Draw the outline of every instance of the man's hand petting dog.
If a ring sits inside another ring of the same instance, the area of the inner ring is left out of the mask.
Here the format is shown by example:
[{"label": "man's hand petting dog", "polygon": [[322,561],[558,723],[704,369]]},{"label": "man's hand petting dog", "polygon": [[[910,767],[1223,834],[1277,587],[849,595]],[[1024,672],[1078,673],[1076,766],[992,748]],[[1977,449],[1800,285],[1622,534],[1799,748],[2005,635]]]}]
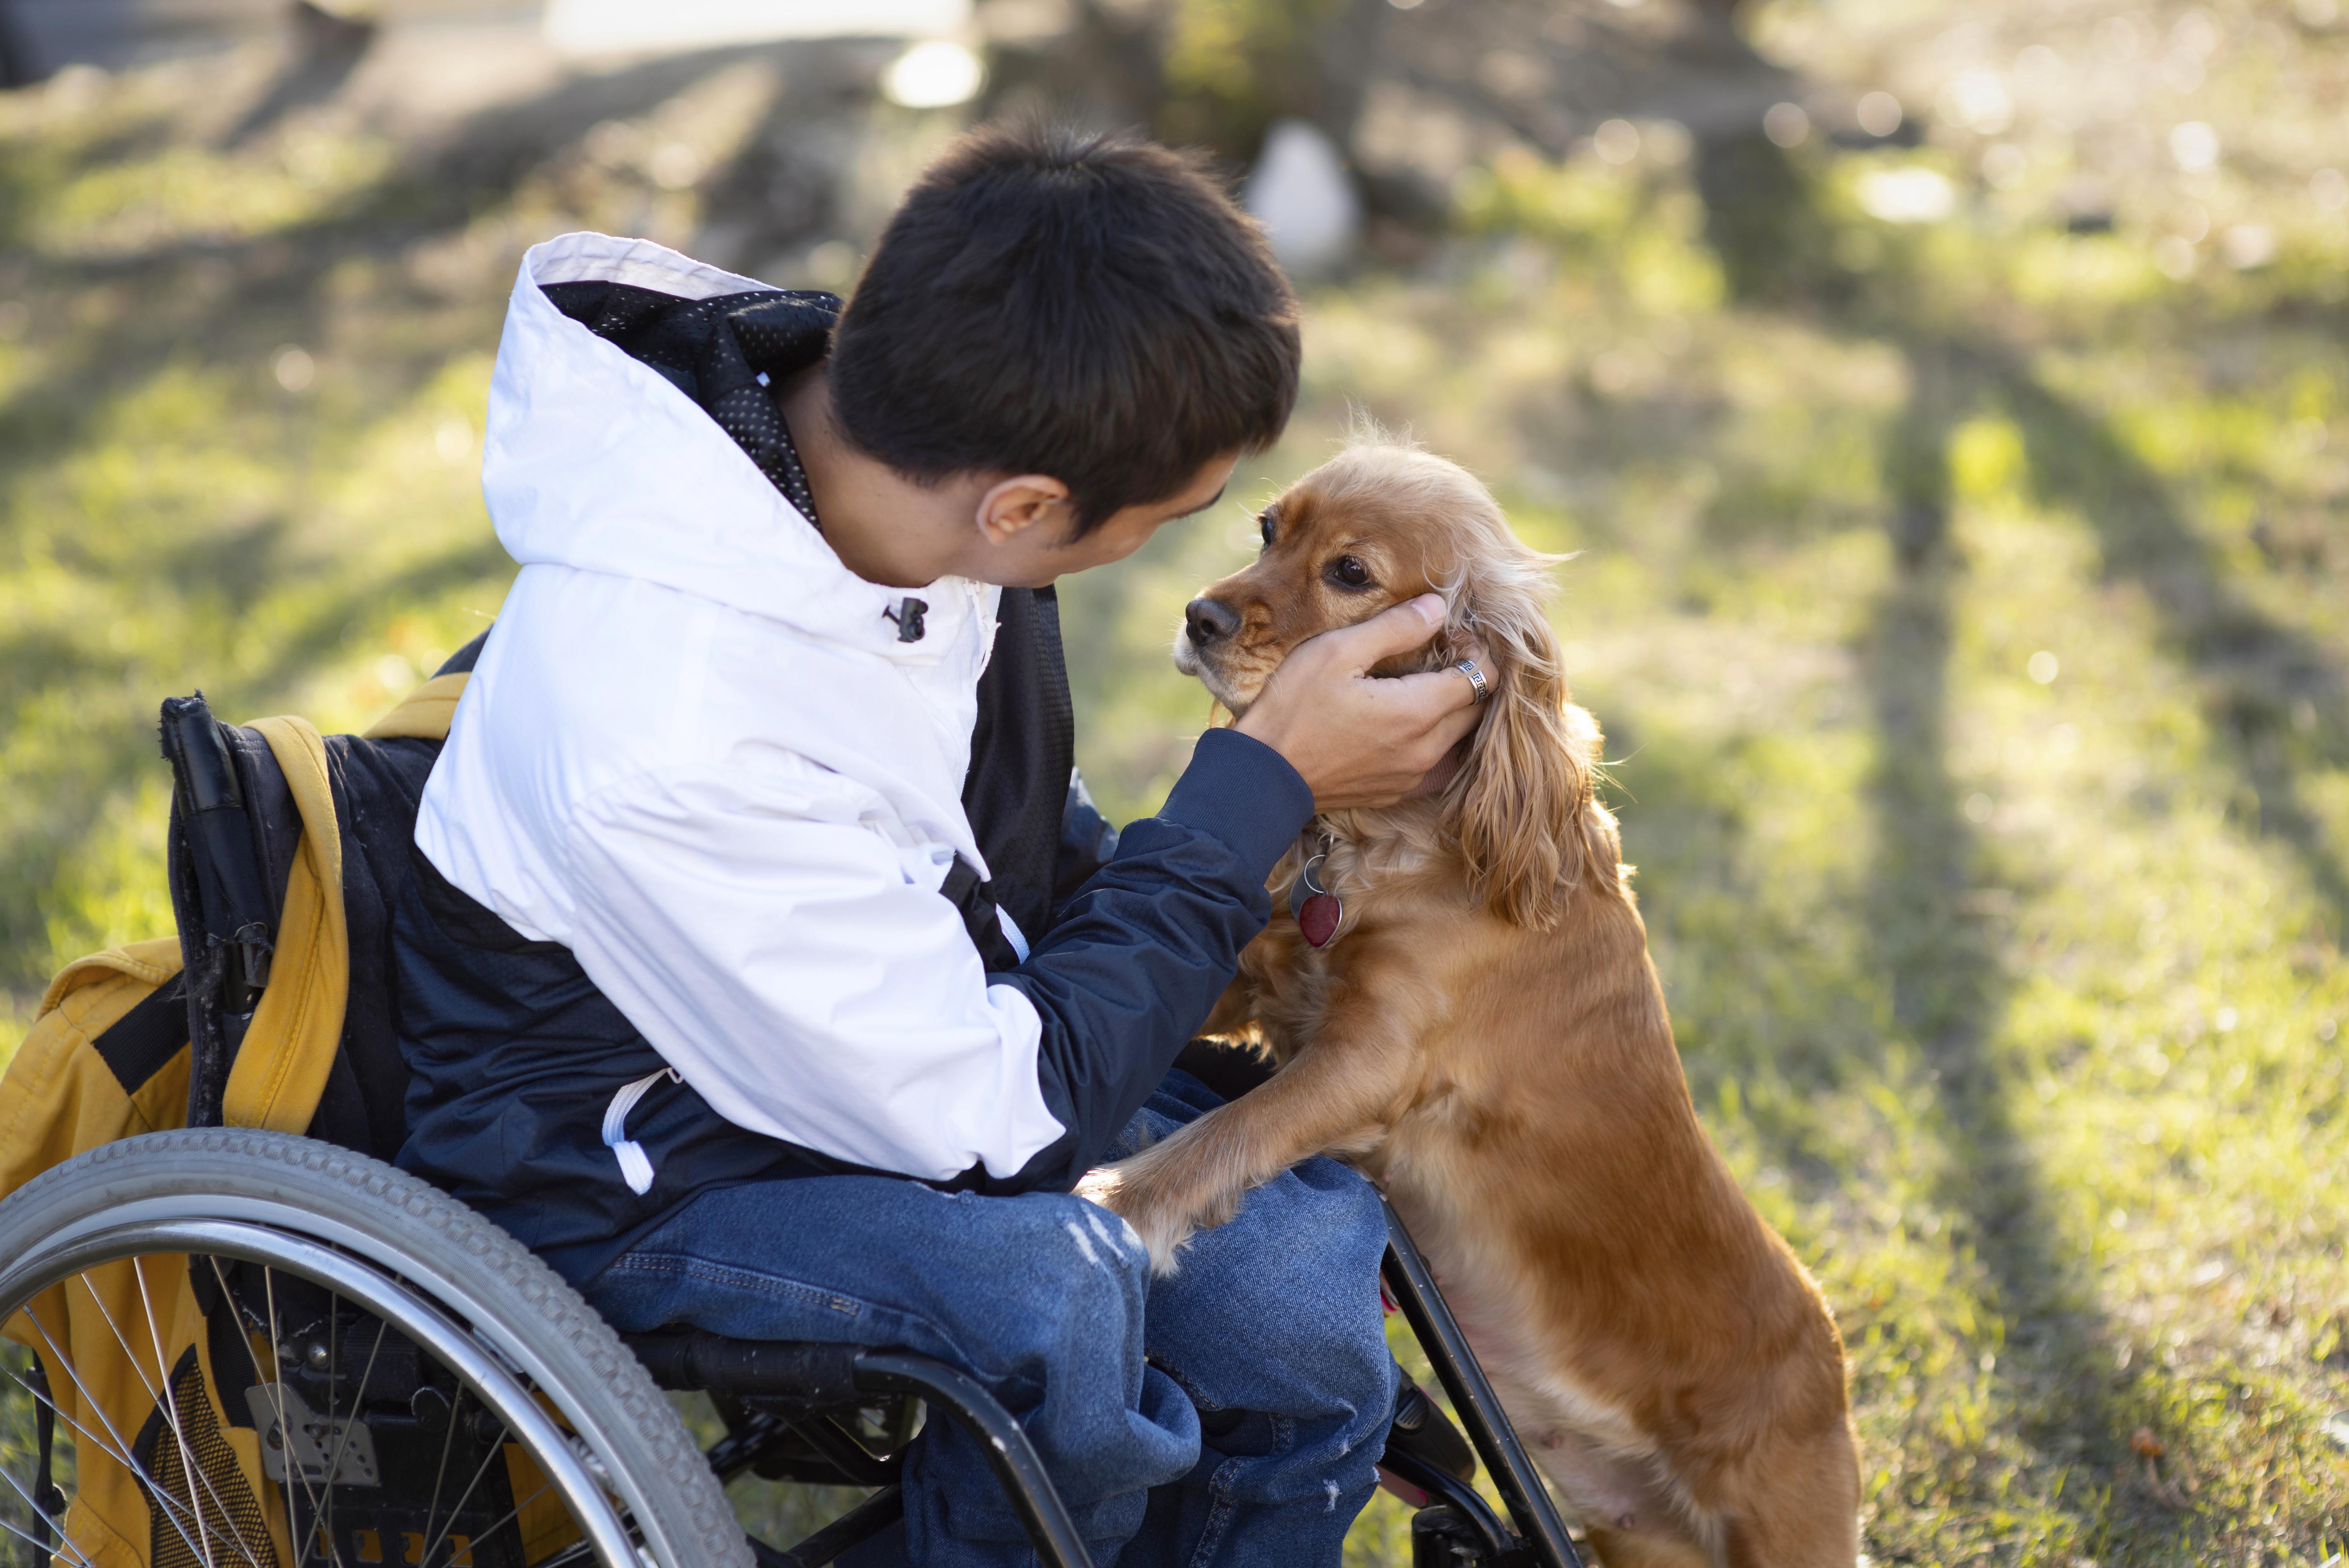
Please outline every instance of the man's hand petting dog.
[{"label": "man's hand petting dog", "polygon": [[[1392,607],[1359,624],[1323,633],[1301,643],[1286,658],[1234,727],[1275,749],[1303,776],[1320,812],[1388,806],[1417,792],[1476,726],[1478,704],[1471,683],[1455,669],[1382,679],[1370,673],[1381,661],[1424,647],[1442,628],[1446,612],[1444,599],[1432,592]],[[1475,659],[1480,650],[1472,643],[1463,655]]]}]

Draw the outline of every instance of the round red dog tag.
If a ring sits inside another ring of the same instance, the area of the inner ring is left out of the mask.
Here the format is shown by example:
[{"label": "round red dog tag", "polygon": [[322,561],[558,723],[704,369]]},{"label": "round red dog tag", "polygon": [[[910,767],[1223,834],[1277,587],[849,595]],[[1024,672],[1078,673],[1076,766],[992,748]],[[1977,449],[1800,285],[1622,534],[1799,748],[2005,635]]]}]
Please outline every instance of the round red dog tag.
[{"label": "round red dog tag", "polygon": [[1289,891],[1289,909],[1306,940],[1318,950],[1333,939],[1342,918],[1342,903],[1320,883],[1314,873],[1328,858],[1328,849],[1306,858]]},{"label": "round red dog tag", "polygon": [[1318,949],[1326,945],[1335,934],[1342,916],[1342,908],[1339,899],[1330,893],[1314,893],[1304,899],[1297,913],[1300,932],[1310,945]]}]

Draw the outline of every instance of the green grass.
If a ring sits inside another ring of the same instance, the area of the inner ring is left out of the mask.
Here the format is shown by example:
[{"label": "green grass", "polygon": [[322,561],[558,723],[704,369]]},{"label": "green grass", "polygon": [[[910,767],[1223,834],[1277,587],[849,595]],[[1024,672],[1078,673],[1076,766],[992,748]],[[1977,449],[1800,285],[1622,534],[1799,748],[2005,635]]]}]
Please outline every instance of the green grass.
[{"label": "green grass", "polygon": [[[2308,1564],[2349,1547],[2349,987],[2338,950],[2349,912],[2349,355],[2341,312],[2349,221],[2312,198],[2345,51],[2279,12],[2246,11],[2191,102],[2142,101],[2147,146],[2189,113],[2217,124],[2231,156],[2209,179],[2019,124],[2024,175],[1995,187],[1976,172],[1992,138],[1940,124],[1925,150],[1797,148],[1834,276],[1777,303],[1734,303],[1684,162],[1495,156],[1459,186],[1460,236],[1421,275],[1367,274],[1310,296],[1305,408],[1283,447],[1246,470],[1235,504],[1064,590],[1086,774],[1116,814],[1154,806],[1206,714],[1164,657],[1181,602],[1248,554],[1246,506],[1327,452],[1357,403],[1486,475],[1534,544],[1574,552],[1557,613],[1578,695],[1606,725],[1626,836],[1698,1107],[1755,1202],[1818,1276],[1847,1339],[1867,1482],[1866,1549],[1879,1564]],[[321,122],[226,150],[196,135],[218,84],[168,71],[1,99],[0,323],[0,976],[20,1023],[47,971],[79,950],[163,929],[153,702],[200,683],[237,715],[291,709],[357,725],[493,614],[507,575],[471,488],[489,352],[519,247],[576,223],[693,239],[720,198],[646,178],[642,144],[689,136],[720,171],[761,114],[758,72],[686,61],[470,129],[461,153],[388,148]],[[1778,6],[1759,29],[1780,57],[1854,87],[1889,80],[1921,107],[1948,18]],[[1899,228],[1864,216],[1862,177],[1907,163],[1939,168],[1965,198],[1950,222]],[[2211,228],[2267,224],[2274,259],[2238,272],[2206,242],[2182,281],[2155,262],[2190,201]],[[867,124],[870,166],[899,180],[941,124],[885,117]],[[2066,234],[2049,203],[2086,169],[2108,181],[2114,232]],[[1383,1498],[1355,1531],[1352,1562],[1403,1562],[1403,1512]],[[2101,12],[2049,21],[2044,36],[2085,59]],[[2036,36],[1989,13],[1997,59]],[[316,368],[298,392],[274,373],[287,346]],[[802,1501],[763,1494],[745,1506],[780,1526]],[[2146,62],[2179,20],[2138,16]]]}]

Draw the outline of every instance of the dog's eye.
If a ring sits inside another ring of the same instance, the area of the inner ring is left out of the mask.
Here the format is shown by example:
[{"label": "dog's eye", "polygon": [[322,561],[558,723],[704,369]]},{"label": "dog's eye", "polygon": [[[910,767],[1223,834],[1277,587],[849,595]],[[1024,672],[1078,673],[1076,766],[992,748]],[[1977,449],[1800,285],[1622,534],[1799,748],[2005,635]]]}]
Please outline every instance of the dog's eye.
[{"label": "dog's eye", "polygon": [[1268,549],[1274,543],[1277,521],[1277,507],[1268,506],[1261,513],[1259,520],[1262,546]]},{"label": "dog's eye", "polygon": [[1361,589],[1371,586],[1372,578],[1369,570],[1360,559],[1351,556],[1342,556],[1331,562],[1326,572],[1330,580],[1340,587],[1351,589]]}]

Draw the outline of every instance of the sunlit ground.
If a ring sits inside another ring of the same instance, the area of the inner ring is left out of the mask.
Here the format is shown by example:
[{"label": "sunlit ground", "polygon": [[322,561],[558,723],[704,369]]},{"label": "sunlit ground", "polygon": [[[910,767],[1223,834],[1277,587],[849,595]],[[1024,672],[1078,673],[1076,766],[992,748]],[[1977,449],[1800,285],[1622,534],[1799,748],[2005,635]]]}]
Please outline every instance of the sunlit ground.
[{"label": "sunlit ground", "polygon": [[[2349,1545],[2349,994],[2337,948],[2349,906],[2348,364],[2342,311],[2349,152],[2333,124],[2344,50],[2307,7],[2066,16],[2036,32],[1784,8],[1764,20],[1771,47],[1857,88],[1888,86],[1933,125],[1926,148],[1792,148],[1816,186],[1823,284],[1770,307],[1731,306],[1678,139],[1661,126],[1557,164],[1505,154],[1459,187],[1464,234],[1417,277],[1370,274],[1312,294],[1307,410],[1233,504],[1064,594],[1088,778],[1122,814],[1154,806],[1206,713],[1164,658],[1182,600],[1247,556],[1246,506],[1330,451],[1353,400],[1486,474],[1534,543],[1570,551],[1557,616],[1578,694],[1605,723],[1624,828],[1699,1110],[1755,1201],[1818,1275],[1848,1341],[1877,1563],[2309,1564]],[[771,64],[683,63],[476,127],[440,153],[298,119],[241,144],[213,135],[260,68],[72,79],[0,100],[0,961],[20,1026],[47,971],[80,950],[164,929],[154,702],[199,684],[234,714],[298,709],[330,725],[359,725],[493,615],[507,576],[474,491],[482,399],[502,294],[527,241],[579,223],[692,243],[730,214],[730,162],[793,103]],[[947,122],[880,108],[858,124],[875,209]],[[1405,1562],[1402,1509],[1382,1499],[1356,1531],[1358,1562]],[[783,254],[777,282],[834,282],[853,257]],[[745,1506],[781,1521],[803,1503],[772,1488]]]}]

